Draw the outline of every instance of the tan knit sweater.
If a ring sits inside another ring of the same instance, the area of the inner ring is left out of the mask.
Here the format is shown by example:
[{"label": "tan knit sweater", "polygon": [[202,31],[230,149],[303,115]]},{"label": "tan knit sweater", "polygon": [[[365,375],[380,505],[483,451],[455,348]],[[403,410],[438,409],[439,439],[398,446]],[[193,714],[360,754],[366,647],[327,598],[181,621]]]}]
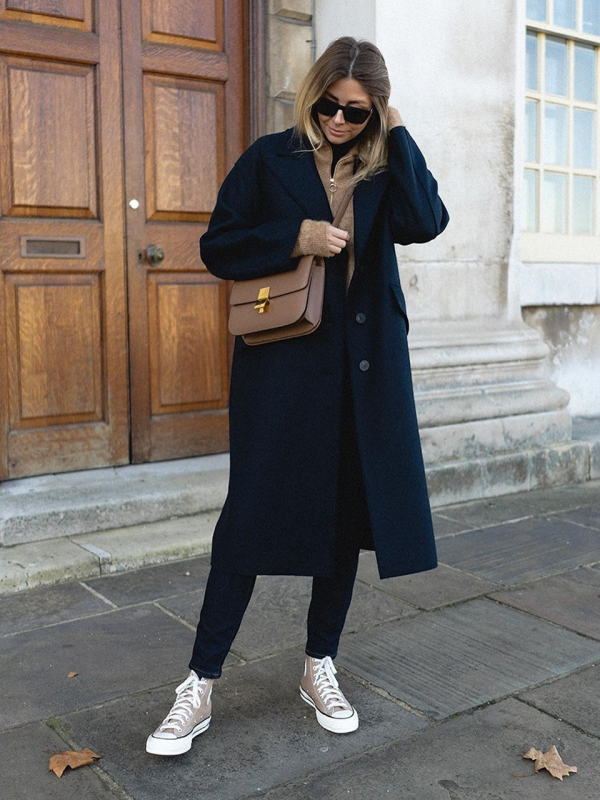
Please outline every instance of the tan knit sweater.
[{"label": "tan knit sweater", "polygon": [[[315,163],[328,197],[333,217],[334,217],[353,173],[354,157],[358,149],[356,144],[350,151],[337,162],[334,172],[333,183],[335,187],[333,193],[330,177],[333,154],[330,147],[324,146],[314,153]],[[297,240],[291,255],[293,257],[312,254],[328,257],[330,252],[327,243],[327,230],[331,223],[325,220],[313,220],[307,219],[302,222]],[[347,290],[354,271],[354,223],[353,200],[352,197],[338,227],[350,233],[350,238],[345,248],[348,253],[348,264],[346,284]]]}]

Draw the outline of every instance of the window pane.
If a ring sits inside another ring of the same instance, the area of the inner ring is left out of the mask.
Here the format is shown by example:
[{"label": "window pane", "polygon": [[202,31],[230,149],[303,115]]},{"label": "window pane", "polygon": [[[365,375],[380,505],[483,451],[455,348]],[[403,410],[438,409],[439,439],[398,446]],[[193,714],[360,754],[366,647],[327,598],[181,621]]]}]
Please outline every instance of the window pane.
[{"label": "window pane", "polygon": [[594,179],[591,177],[579,176],[573,176],[573,234],[593,234],[593,209]]},{"label": "window pane", "polygon": [[593,102],[595,99],[595,50],[593,47],[576,44],[575,49],[574,95],[576,99]]},{"label": "window pane", "polygon": [[546,42],[545,84],[545,91],[554,94],[566,96],[567,92],[567,49],[566,40],[553,37],[547,37]]},{"label": "window pane", "polygon": [[563,106],[547,103],[545,109],[544,146],[544,154],[543,158],[544,162],[551,164],[567,164],[567,108]]},{"label": "window pane", "polygon": [[546,0],[527,0],[527,9],[526,13],[528,19],[540,21],[546,21]]},{"label": "window pane", "polygon": [[536,231],[537,190],[537,172],[530,170],[524,170],[523,198],[522,213],[522,228],[526,231]]},{"label": "window pane", "polygon": [[542,205],[541,212],[541,227],[543,232],[550,233],[566,233],[566,175],[546,172],[544,175]]},{"label": "window pane", "polygon": [[538,90],[538,81],[537,77],[538,73],[538,48],[537,44],[538,38],[536,33],[528,33],[526,39],[526,85],[528,89]]},{"label": "window pane", "polygon": [[525,153],[525,161],[537,162],[537,148],[538,132],[537,117],[538,101],[527,100],[525,114],[525,130],[526,134]]},{"label": "window pane", "polygon": [[553,8],[554,24],[564,27],[575,29],[576,27],[576,4],[575,0],[554,0]]},{"label": "window pane", "polygon": [[573,162],[575,166],[593,168],[595,163],[594,150],[595,112],[579,109],[574,109],[573,128]]},{"label": "window pane", "polygon": [[583,0],[583,28],[584,32],[593,34],[600,35],[600,0]]}]

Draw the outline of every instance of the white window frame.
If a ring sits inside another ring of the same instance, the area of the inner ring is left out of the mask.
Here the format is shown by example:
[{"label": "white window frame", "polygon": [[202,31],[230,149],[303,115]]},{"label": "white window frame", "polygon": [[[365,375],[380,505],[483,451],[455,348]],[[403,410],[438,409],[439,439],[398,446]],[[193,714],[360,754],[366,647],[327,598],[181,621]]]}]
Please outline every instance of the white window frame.
[{"label": "white window frame", "polygon": [[[523,163],[523,168],[536,168],[538,176],[538,211],[541,207],[541,187],[539,179],[540,169],[567,174],[569,187],[573,173],[595,177],[594,216],[595,235],[568,234],[554,234],[521,230],[521,261],[526,262],[536,262],[548,267],[549,263],[582,264],[597,264],[600,260],[600,36],[584,33],[582,29],[583,0],[577,0],[577,30],[528,19],[526,21],[526,33],[534,32],[543,34],[538,37],[538,51],[545,46],[546,35],[567,39],[568,44],[569,76],[573,75],[574,42],[592,45],[596,48],[596,102],[574,101],[571,90],[568,97],[550,95],[543,92],[544,84],[543,66],[546,59],[538,57],[538,90],[525,89],[525,99],[536,100],[541,105],[543,100],[558,103],[570,108],[575,106],[596,110],[596,165],[594,169],[574,168],[570,165],[544,165],[543,161]],[[543,115],[539,112],[538,123],[538,158],[542,160],[543,126]],[[571,199],[568,191],[567,200],[567,218],[571,212]],[[553,0],[549,0],[548,17],[552,20]],[[569,142],[572,142],[572,121],[568,130]],[[567,219],[568,227],[571,220]]]}]

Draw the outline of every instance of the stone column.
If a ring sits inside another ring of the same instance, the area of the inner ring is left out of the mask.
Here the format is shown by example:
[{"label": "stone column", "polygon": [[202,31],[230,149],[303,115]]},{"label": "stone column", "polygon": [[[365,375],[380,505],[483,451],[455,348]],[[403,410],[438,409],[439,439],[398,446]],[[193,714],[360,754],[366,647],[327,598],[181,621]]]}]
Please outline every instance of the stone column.
[{"label": "stone column", "polygon": [[268,6],[266,40],[267,51],[266,56],[267,85],[266,132],[274,132],[283,130],[293,125],[293,106],[296,92],[302,80],[311,66],[314,54],[312,0],[269,0]]},{"label": "stone column", "polygon": [[[399,267],[411,321],[410,343],[417,404],[431,496],[434,505],[576,481],[589,478],[589,448],[585,442],[571,442],[571,418],[566,408],[569,396],[548,378],[548,349],[538,334],[521,320],[519,294],[519,190],[521,185],[521,156],[525,19],[524,0],[502,0],[492,5],[471,0],[440,3],[435,0],[375,0],[363,4],[367,18],[373,21],[374,39],[386,58],[392,82],[392,104],[399,108],[409,131],[421,146],[450,214],[450,225],[438,239],[426,244],[398,248]],[[326,3],[317,18],[317,34],[320,52],[335,31],[336,7],[348,2]]]}]

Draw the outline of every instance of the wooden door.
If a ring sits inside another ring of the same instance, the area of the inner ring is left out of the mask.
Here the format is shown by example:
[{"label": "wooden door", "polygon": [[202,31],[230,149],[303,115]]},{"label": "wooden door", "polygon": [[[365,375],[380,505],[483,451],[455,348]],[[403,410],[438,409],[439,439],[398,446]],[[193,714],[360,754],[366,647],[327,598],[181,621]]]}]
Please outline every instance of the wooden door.
[{"label": "wooden door", "polygon": [[198,241],[208,222],[222,178],[244,148],[246,108],[243,81],[245,57],[243,0],[127,0],[122,6],[125,130],[132,433],[133,462],[140,462],[228,450],[228,383],[231,342],[227,332],[227,284],[213,277],[201,264]]},{"label": "wooden door", "polygon": [[0,479],[128,462],[129,458],[122,157],[122,110],[118,0],[102,0],[100,13],[96,13],[92,0],[0,0]]}]

